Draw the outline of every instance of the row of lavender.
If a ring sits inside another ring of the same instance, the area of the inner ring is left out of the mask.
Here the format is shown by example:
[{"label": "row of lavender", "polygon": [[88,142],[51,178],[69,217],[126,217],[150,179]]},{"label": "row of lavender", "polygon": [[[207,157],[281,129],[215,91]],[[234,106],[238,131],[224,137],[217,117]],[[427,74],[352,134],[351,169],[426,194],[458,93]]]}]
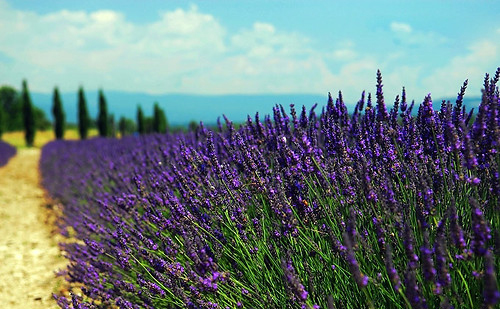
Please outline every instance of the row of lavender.
[{"label": "row of lavender", "polygon": [[418,116],[411,116],[415,104],[407,102],[404,90],[387,111],[382,90],[382,78],[378,72],[376,97],[362,95],[353,113],[349,114],[340,94],[335,101],[329,96],[328,105],[319,112],[275,107],[271,116],[249,118],[247,123],[236,129],[228,119],[214,131],[201,126],[195,132],[72,142],[59,140],[43,147],[41,162],[43,183],[52,196],[65,204],[60,228],[76,242],[62,245],[70,262],[66,275],[67,279],[82,286],[85,296],[55,297],[62,308],[79,308],[117,306],[121,308],[463,308],[493,308],[500,298],[497,280],[500,263],[500,153],[500,97],[496,85],[500,76],[500,67],[493,78],[485,77],[482,102],[476,114],[468,113],[462,105],[466,82],[453,105],[446,101],[435,107],[429,94],[418,107]]},{"label": "row of lavender", "polygon": [[0,167],[1,167],[7,164],[10,158],[11,158],[17,153],[16,148],[9,144],[3,141],[0,141]]}]

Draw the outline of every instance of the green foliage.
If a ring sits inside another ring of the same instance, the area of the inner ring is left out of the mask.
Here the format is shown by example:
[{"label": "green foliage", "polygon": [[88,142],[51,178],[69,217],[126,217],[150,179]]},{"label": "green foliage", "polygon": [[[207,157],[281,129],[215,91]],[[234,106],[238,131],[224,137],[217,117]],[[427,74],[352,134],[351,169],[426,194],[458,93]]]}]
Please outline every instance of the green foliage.
[{"label": "green foliage", "polygon": [[[21,96],[15,88],[8,86],[2,86],[0,89],[0,106],[2,106],[5,113],[3,128],[5,132],[24,130],[23,109],[23,105]],[[45,130],[50,128],[51,124],[41,109],[33,105],[32,107],[35,120],[35,127],[39,130]]]},{"label": "green foliage", "polygon": [[166,115],[165,117],[165,112],[159,106],[157,102],[154,104],[153,123],[153,131],[157,133],[166,133],[168,129],[168,125]]},{"label": "green foliage", "polygon": [[43,110],[33,105],[34,114],[35,122],[35,126],[37,130],[40,130],[44,131],[49,129],[52,127],[52,123],[47,119],[45,114]]},{"label": "green foliage", "polygon": [[154,132],[153,127],[153,117],[145,117],[144,120],[144,133],[150,133]]},{"label": "green foliage", "polygon": [[34,111],[26,80],[23,80],[21,97],[23,109],[22,108],[23,114],[23,119],[24,123],[25,135],[26,144],[29,148],[33,146],[34,139],[36,131],[35,122],[35,118]]},{"label": "green foliage", "polygon": [[110,114],[109,116],[108,114],[107,126],[107,130],[106,128],[107,134],[107,136],[114,137],[116,137],[116,124],[114,118],[114,114]]},{"label": "green foliage", "polygon": [[199,123],[194,120],[191,120],[188,125],[188,130],[191,131],[195,132],[198,128],[199,127]]},{"label": "green foliage", "polygon": [[53,104],[52,111],[54,118],[54,130],[56,138],[57,139],[63,139],[64,135],[65,125],[65,116],[62,105],[61,99],[59,93],[59,91],[57,87],[54,88],[53,100]]},{"label": "green foliage", "polygon": [[106,100],[103,93],[102,89],[100,90],[99,91],[99,95],[98,101],[99,99],[99,112],[97,121],[97,125],[100,137],[104,137],[109,136],[111,132],[110,131],[108,127],[109,122],[108,115]]},{"label": "green foliage", "polygon": [[7,86],[2,86],[0,89],[0,106],[2,106],[5,114],[9,116],[4,119],[5,121],[4,125],[5,131],[12,131],[23,130],[22,105],[19,96],[17,92],[13,87]]},{"label": "green foliage", "polygon": [[78,108],[79,126],[79,130],[80,138],[83,140],[87,138],[88,134],[88,130],[91,124],[91,123],[86,104],[86,101],[84,92],[83,87],[80,87],[78,93]]},{"label": "green foliage", "polygon": [[145,129],[145,120],[143,112],[141,106],[138,106],[137,109],[137,126],[138,132],[139,134],[143,134],[146,132]]},{"label": "green foliage", "polygon": [[120,133],[122,137],[134,133],[136,129],[136,126],[133,120],[131,119],[126,118],[122,116],[119,120],[118,127]]}]

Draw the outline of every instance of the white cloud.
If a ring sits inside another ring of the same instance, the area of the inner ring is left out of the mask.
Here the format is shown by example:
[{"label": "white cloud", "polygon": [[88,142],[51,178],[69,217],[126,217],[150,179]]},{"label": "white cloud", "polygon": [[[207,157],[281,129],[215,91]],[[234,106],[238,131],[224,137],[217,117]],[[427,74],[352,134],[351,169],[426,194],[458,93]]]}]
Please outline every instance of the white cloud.
[{"label": "white cloud", "polygon": [[353,50],[348,48],[343,48],[345,49],[338,49],[333,51],[332,56],[335,60],[343,61],[347,61],[352,60],[356,58],[357,54],[358,53]]},{"label": "white cloud", "polygon": [[[161,17],[161,21],[155,23],[153,28],[160,33],[169,33],[179,35],[192,35],[197,33],[206,26],[211,27],[204,30],[214,30],[213,27],[217,28],[221,27],[212,15],[200,13],[196,6],[191,6],[190,10],[184,10],[179,8],[171,12],[164,12]],[[156,28],[154,27],[160,27],[163,29]]]},{"label": "white cloud", "polygon": [[0,83],[28,78],[32,91],[50,92],[56,83],[64,91],[70,91],[82,84],[88,89],[102,88],[156,93],[175,92],[202,93],[323,92],[317,73],[327,69],[319,54],[312,50],[309,39],[297,33],[280,31],[272,23],[256,22],[248,29],[243,29],[228,35],[226,28],[213,16],[202,12],[195,6],[185,9],[161,12],[157,19],[145,24],[135,24],[127,20],[123,14],[109,10],[101,10],[90,12],[63,10],[44,15],[15,10],[5,5],[0,14],[0,29],[16,29],[8,32],[0,32],[0,52],[13,59],[13,65],[2,64],[3,72],[9,72],[0,78]]},{"label": "white cloud", "polygon": [[397,22],[392,22],[390,25],[390,29],[395,32],[402,33],[410,33],[412,32],[412,28],[409,24],[405,23]]},{"label": "white cloud", "polygon": [[390,25],[391,33],[389,37],[392,38],[393,43],[394,43],[399,47],[404,47],[407,51],[413,50],[417,48],[421,49],[422,51],[427,49],[432,46],[433,48],[437,48],[446,47],[446,45],[450,43],[450,39],[438,32],[432,31],[424,31],[417,29],[413,29],[409,24],[396,22],[392,22]]},{"label": "white cloud", "polygon": [[448,63],[438,68],[433,72],[428,72],[428,76],[423,81],[424,86],[434,93],[440,96],[454,96],[459,91],[460,87],[465,79],[469,79],[468,94],[472,96],[480,96],[479,90],[483,82],[484,73],[495,71],[498,66],[498,59],[500,59],[500,45],[499,41],[484,39],[475,42],[467,47],[467,53],[463,55],[453,57]]},{"label": "white cloud", "polygon": [[108,24],[113,25],[111,24],[118,22],[120,18],[121,20],[121,15],[113,11],[109,10],[100,10],[90,14],[90,18],[98,23],[104,24]]},{"label": "white cloud", "polygon": [[165,12],[161,15],[161,19],[143,27],[136,26],[138,41],[129,42],[130,48],[139,54],[146,54],[150,53],[160,57],[169,55],[190,53],[192,51],[199,55],[203,55],[223,52],[226,48],[224,42],[225,34],[225,30],[211,15],[200,13],[196,7],[192,6],[189,10],[177,9],[171,12]]},{"label": "white cloud", "polygon": [[[211,15],[201,13],[193,6],[187,10],[179,9],[161,14],[158,20],[145,25],[129,23],[121,13],[109,10],[99,10],[90,13],[64,10],[43,15],[11,9],[5,2],[0,2],[2,6],[0,13],[0,29],[13,29],[0,32],[0,52],[13,59],[14,64],[7,67],[10,79],[28,77],[34,90],[47,92],[56,83],[64,87],[74,88],[80,83],[90,84],[90,88],[104,85],[113,89],[144,90],[154,92],[176,91],[168,84],[175,84],[172,80],[187,72],[205,67],[225,50],[225,30]],[[132,89],[105,76],[128,77],[136,82]],[[151,82],[155,79],[163,81],[161,89],[147,86],[145,82]],[[6,75],[0,82],[6,82]]]},{"label": "white cloud", "polygon": [[41,21],[46,22],[68,22],[78,24],[82,24],[88,21],[88,15],[83,11],[76,11],[62,10],[54,13],[50,13],[44,16],[41,16]]},{"label": "white cloud", "polygon": [[463,79],[475,77],[481,78],[485,71],[496,69],[500,46],[492,39],[478,42],[470,47],[466,54],[456,57],[432,71],[423,70],[420,66],[407,62],[410,48],[416,44],[420,46],[445,40],[437,34],[421,32],[404,23],[395,22],[383,34],[401,40],[402,48],[389,53],[373,52],[360,41],[338,41],[329,50],[322,50],[322,44],[296,32],[286,31],[269,22],[257,21],[244,28],[229,31],[218,19],[194,6],[159,13],[157,19],[141,24],[131,22],[120,12],[108,10],[89,12],[63,10],[42,15],[13,9],[0,0],[0,29],[10,29],[0,32],[0,83],[15,84],[27,77],[32,91],[50,92],[56,83],[62,91],[75,91],[81,83],[87,89],[98,88],[156,93],[178,92],[208,94],[239,93],[320,93],[342,91],[347,102],[356,102],[362,89],[374,93],[376,69],[381,69],[384,77],[384,93],[390,98],[399,93],[403,85],[414,85],[413,92],[417,98],[431,91],[439,94],[458,91]]},{"label": "white cloud", "polygon": [[252,57],[262,57],[291,55],[304,54],[311,52],[308,48],[309,39],[301,35],[293,33],[284,33],[276,30],[272,24],[260,22],[255,22],[251,30],[243,30],[231,37],[232,47],[243,52]]},{"label": "white cloud", "polygon": [[274,34],[276,31],[275,27],[271,24],[260,22],[256,22],[253,27],[256,32],[261,33],[265,33]]},{"label": "white cloud", "polygon": [[424,98],[424,97],[429,91],[425,89],[422,89],[417,86],[422,75],[422,67],[417,65],[413,66],[407,65],[403,65],[398,67],[398,69],[393,71],[386,74],[383,72],[384,95],[386,96],[386,103],[392,103],[391,100],[395,98],[397,95],[401,95],[402,87],[405,87],[405,91],[406,91],[409,98],[414,99],[418,102],[419,100]]},{"label": "white cloud", "polygon": [[334,49],[329,53],[325,54],[325,59],[330,59],[334,61],[345,63],[346,62],[355,60],[359,56],[359,52],[356,49],[356,44],[351,40],[345,40],[336,43]]}]

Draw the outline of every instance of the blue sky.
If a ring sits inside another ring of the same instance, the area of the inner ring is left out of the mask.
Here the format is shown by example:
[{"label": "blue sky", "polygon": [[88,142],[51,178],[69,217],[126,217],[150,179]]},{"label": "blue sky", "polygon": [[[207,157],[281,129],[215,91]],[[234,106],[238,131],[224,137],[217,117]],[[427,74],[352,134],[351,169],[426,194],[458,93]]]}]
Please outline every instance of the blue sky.
[{"label": "blue sky", "polygon": [[137,1],[128,0],[72,1],[0,0],[0,83],[19,87],[23,78],[27,79],[31,91],[50,93],[57,84],[62,92],[73,92],[81,85],[90,90],[96,89],[144,92],[153,94],[168,93],[211,94],[304,93],[324,95],[342,90],[345,99],[356,101],[362,90],[374,91],[376,69],[381,69],[384,80],[384,93],[391,99],[405,86],[410,97],[419,100],[429,93],[438,98],[456,95],[463,81],[468,78],[470,82],[468,95],[478,97],[485,72],[493,73],[500,64],[500,1],[357,1],[355,6],[352,1]]}]

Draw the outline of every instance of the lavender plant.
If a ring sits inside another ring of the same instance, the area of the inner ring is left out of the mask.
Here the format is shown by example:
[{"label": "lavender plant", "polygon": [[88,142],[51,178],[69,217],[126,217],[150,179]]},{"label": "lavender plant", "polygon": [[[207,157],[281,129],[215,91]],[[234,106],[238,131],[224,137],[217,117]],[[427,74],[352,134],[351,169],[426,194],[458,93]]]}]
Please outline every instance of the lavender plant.
[{"label": "lavender plant", "polygon": [[492,79],[486,74],[481,105],[474,119],[462,104],[467,82],[462,87],[455,102],[442,102],[436,109],[429,94],[413,115],[414,102],[408,103],[404,89],[390,110],[386,109],[381,73],[377,74],[375,103],[370,94],[363,93],[353,112],[349,114],[340,92],[335,100],[329,95],[327,104],[321,111],[291,108],[288,114],[282,106],[274,107],[272,115],[249,117],[246,123],[238,127],[225,117],[214,131],[201,125],[189,133],[156,134],[112,139],[97,138],[83,141],[54,141],[44,146],[40,164],[44,185],[52,196],[64,203],[64,214],[59,223],[62,232],[76,241],[62,245],[70,262],[65,274],[68,281],[82,286],[84,297],[74,295],[71,299],[55,296],[61,308],[435,308],[494,308],[499,302],[498,278],[499,261],[499,216],[500,121],[499,68]]},{"label": "lavender plant", "polygon": [[3,141],[0,141],[0,167],[6,165],[8,162],[10,158],[11,158],[17,153],[16,148],[9,144]]}]

